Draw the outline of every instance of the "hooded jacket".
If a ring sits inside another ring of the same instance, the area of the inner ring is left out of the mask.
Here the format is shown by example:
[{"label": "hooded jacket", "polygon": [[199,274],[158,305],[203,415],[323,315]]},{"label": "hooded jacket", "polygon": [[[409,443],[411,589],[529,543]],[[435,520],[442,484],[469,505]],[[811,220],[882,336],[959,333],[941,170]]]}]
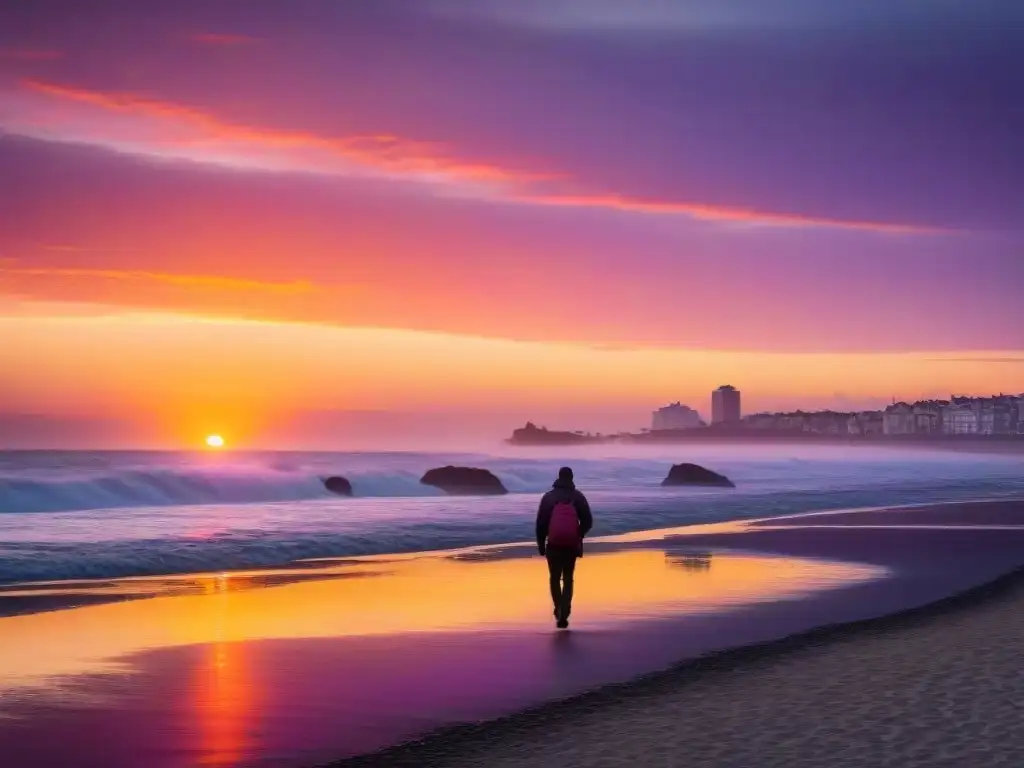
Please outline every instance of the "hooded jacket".
[{"label": "hooded jacket", "polygon": [[547,536],[553,510],[556,504],[562,501],[570,501],[576,509],[579,521],[581,540],[589,531],[593,525],[592,513],[586,497],[577,489],[572,481],[558,479],[554,483],[552,489],[542,497],[538,510],[536,522],[536,533],[538,548],[543,552],[545,548]]}]

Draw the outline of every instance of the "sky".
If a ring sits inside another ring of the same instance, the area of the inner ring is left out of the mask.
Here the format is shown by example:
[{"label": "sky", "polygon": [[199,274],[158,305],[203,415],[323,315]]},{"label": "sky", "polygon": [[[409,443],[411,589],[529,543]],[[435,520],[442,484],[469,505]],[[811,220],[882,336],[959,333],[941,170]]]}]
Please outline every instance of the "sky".
[{"label": "sky", "polygon": [[153,0],[38,0],[0,5],[0,446],[189,446],[218,431],[235,447],[325,447],[446,435],[499,436],[530,418],[557,428],[612,430],[645,427],[655,406],[681,399],[707,415],[711,389],[727,382],[742,390],[745,410],[876,407],[897,398],[1024,391],[1024,6],[1013,0],[580,0]]}]

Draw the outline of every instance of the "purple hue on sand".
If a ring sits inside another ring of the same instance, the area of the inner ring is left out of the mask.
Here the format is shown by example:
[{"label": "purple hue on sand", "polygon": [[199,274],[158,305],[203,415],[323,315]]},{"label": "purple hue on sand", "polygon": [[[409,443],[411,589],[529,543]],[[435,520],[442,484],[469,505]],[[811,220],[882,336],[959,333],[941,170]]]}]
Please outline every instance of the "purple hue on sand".
[{"label": "purple hue on sand", "polygon": [[753,527],[856,525],[864,526],[895,525],[931,526],[940,525],[1005,526],[1024,525],[1024,505],[1017,501],[979,502],[953,503],[923,507],[910,507],[831,513],[820,513],[752,522]]}]

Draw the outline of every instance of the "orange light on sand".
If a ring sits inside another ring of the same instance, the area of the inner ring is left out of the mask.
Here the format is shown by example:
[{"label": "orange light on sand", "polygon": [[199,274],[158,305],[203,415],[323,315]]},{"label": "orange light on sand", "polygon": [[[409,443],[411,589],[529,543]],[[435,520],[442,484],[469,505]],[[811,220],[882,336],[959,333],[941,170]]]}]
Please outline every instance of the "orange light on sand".
[{"label": "orange light on sand", "polygon": [[207,435],[205,442],[207,447],[215,449],[224,448],[225,442],[222,436],[215,434]]},{"label": "orange light on sand", "polygon": [[[41,595],[153,595],[150,599],[126,600],[4,618],[0,660],[0,697],[67,676],[92,674],[142,650],[211,644],[207,655],[196,656],[195,698],[206,749],[222,757],[203,763],[208,766],[237,764],[259,705],[259,680],[241,643],[257,640],[397,635],[407,633],[505,629],[535,632],[550,625],[550,615],[544,604],[547,575],[542,561],[514,556],[505,559],[496,551],[481,559],[456,559],[450,554],[371,557],[356,562],[326,563],[316,579],[307,568],[237,573],[222,581],[217,573],[37,588]],[[714,553],[712,557],[672,557],[663,550],[643,545],[641,536],[676,535],[679,531],[630,534],[636,547],[610,552],[589,551],[580,563],[575,609],[577,625],[597,627],[682,612],[699,613],[790,598],[813,590],[857,583],[883,575],[877,567],[790,558]],[[273,588],[251,588],[262,583],[275,583]],[[339,608],[324,612],[325,604]]]}]

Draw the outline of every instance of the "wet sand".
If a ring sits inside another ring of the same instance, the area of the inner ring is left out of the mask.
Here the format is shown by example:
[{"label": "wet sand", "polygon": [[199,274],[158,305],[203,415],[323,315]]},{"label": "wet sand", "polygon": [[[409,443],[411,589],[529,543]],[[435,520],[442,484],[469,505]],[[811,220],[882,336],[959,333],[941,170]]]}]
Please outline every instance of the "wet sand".
[{"label": "wet sand", "polygon": [[[1020,640],[1024,635],[1024,503],[1007,501],[808,515],[750,523],[724,531],[697,532],[687,539],[697,546],[792,553],[828,552],[862,562],[889,563],[896,579],[860,585],[830,596],[833,608],[859,591],[858,605],[873,604],[863,619],[825,623],[810,631],[714,653],[622,685],[615,685],[491,722],[442,730],[419,741],[331,765],[335,768],[370,766],[525,766],[543,763],[564,766],[705,766],[725,768],[819,766],[1019,766],[1024,759],[1024,675],[1020,671]],[[975,583],[954,577],[971,570]]]},{"label": "wet sand", "polygon": [[515,768],[543,764],[563,766],[705,766],[709,768],[790,768],[828,766],[855,768],[942,768],[1018,766],[1024,762],[1024,677],[1020,665],[1020,643],[1024,633],[1024,571],[1020,571],[951,600],[903,614],[816,632],[759,647],[722,653],[633,684],[611,688],[482,726],[450,730],[412,745],[335,764],[336,768],[426,766]]},{"label": "wet sand", "polygon": [[[937,506],[904,513],[894,526],[820,524],[827,516],[789,519],[782,524],[730,524],[641,533],[593,541],[579,567],[573,630],[555,632],[546,595],[546,570],[531,546],[491,547],[455,552],[326,561],[267,571],[24,586],[0,592],[0,612],[17,613],[29,600],[46,607],[85,599],[121,601],[0,618],[0,764],[39,766],[307,766],[367,753],[461,723],[494,720],[540,706],[560,723],[628,704],[642,695],[682,695],[677,671],[668,673],[666,688],[628,682],[686,660],[792,636],[821,626],[868,620],[935,602],[986,583],[1024,565],[1024,532],[1019,504]],[[361,764],[491,764],[515,754],[535,754],[531,745],[541,736],[529,713],[467,731],[442,731],[422,746],[371,755]],[[653,721],[648,709],[614,711],[634,728],[630,749],[647,749],[648,720],[668,729],[681,720],[707,730],[706,706],[690,703],[670,717],[668,703]],[[719,739],[748,737],[731,715],[717,714]],[[630,758],[644,765],[673,764],[664,752]],[[811,710],[788,720],[793,739]],[[850,660],[840,671],[849,685],[859,682]],[[480,756],[482,742],[513,751]],[[602,763],[568,752],[563,759],[583,765]],[[432,750],[430,761],[408,757],[418,749]],[[882,667],[865,667],[867,678],[877,677]],[[728,696],[714,705],[731,712]]]},{"label": "wet sand", "polygon": [[908,525],[913,526],[945,526],[966,525],[971,527],[1006,526],[1024,525],[1024,502],[1010,500],[997,500],[984,502],[961,502],[932,505],[851,511],[815,513],[751,522],[750,527],[811,526],[886,526]]},{"label": "wet sand", "polygon": [[116,602],[0,618],[0,764],[44,766],[298,766],[371,751],[449,724],[499,716],[659,669],[680,658],[744,640],[750,631],[773,633],[802,617],[762,613],[766,607],[796,605],[809,596],[881,578],[883,568],[804,558],[690,551],[656,538],[587,552],[581,567],[573,633],[558,633],[552,625],[545,564],[530,547],[515,546],[468,551],[325,562],[277,571],[29,585],[0,592],[0,602],[94,598]]}]

